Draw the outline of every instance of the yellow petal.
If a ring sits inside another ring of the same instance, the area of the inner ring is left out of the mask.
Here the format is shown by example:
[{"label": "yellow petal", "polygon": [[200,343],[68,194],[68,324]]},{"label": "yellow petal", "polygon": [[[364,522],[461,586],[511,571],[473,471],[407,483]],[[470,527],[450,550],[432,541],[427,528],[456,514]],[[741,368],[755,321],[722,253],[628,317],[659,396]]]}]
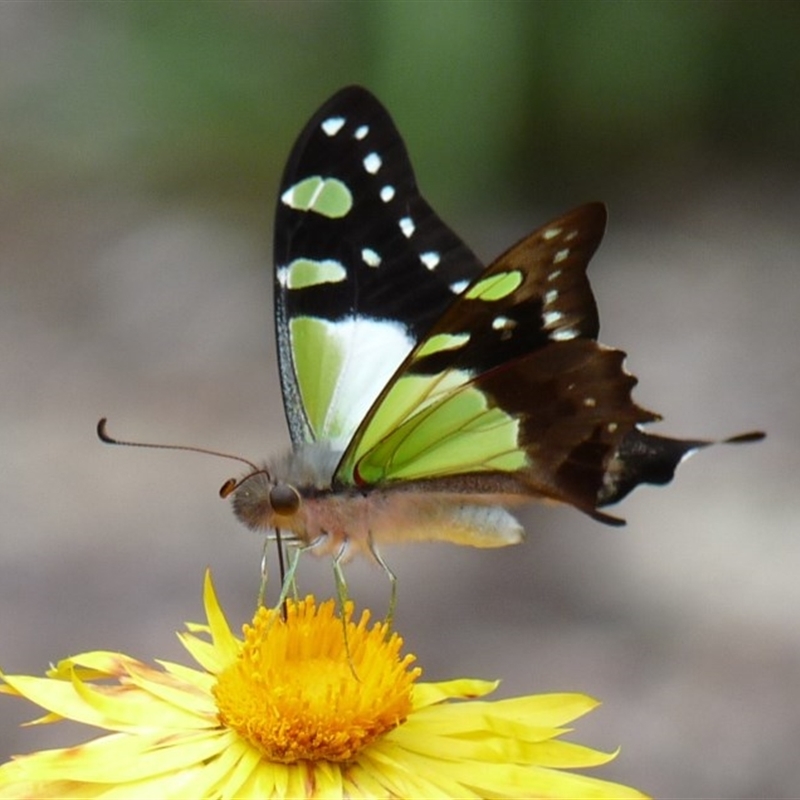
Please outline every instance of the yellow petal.
[{"label": "yellow petal", "polygon": [[644,799],[648,796],[630,787],[575,773],[528,766],[490,764],[481,766],[480,775],[475,775],[473,779],[464,778],[465,782],[483,788],[482,794],[495,797],[500,796],[508,796],[520,798],[549,798],[563,800],[600,800],[627,800],[631,798]]},{"label": "yellow petal", "polygon": [[[431,768],[430,762],[396,746],[391,742],[384,740],[364,754],[360,761],[364,768],[380,776],[380,781],[389,787],[397,797],[448,798],[469,796],[458,777],[451,774],[445,769]],[[434,759],[435,764],[447,765],[446,761],[439,762]]]},{"label": "yellow petal", "polygon": [[47,672],[47,677],[70,682],[76,674],[81,680],[95,680],[107,677],[118,677],[127,675],[129,670],[133,666],[148,668],[144,663],[118,652],[106,651],[88,651],[59,661],[57,665]]},{"label": "yellow petal", "polygon": [[599,701],[587,695],[579,693],[551,693],[503,699],[492,703],[492,713],[496,716],[504,716],[510,719],[526,719],[539,726],[559,726],[577,719],[600,705]]},{"label": "yellow petal", "polygon": [[65,780],[117,784],[156,776],[167,772],[184,770],[196,764],[202,764],[236,742],[236,736],[227,731],[217,732],[191,732],[183,736],[155,734],[149,736],[107,735],[72,748],[43,751],[17,758],[14,763],[24,770],[24,774],[42,780]]},{"label": "yellow petal", "polygon": [[179,640],[183,646],[200,666],[210,674],[215,676],[221,672],[227,666],[229,662],[224,662],[215,648],[212,642],[201,640],[191,633],[179,632],[177,634]]},{"label": "yellow petal", "polygon": [[102,727],[112,730],[150,730],[155,726],[162,730],[167,729],[189,730],[209,727],[209,720],[196,714],[164,702],[150,694],[132,686],[95,686],[84,683],[75,677],[72,683],[73,688],[84,704],[86,708],[95,710],[102,720]]},{"label": "yellow petal", "polygon": [[209,693],[204,693],[193,685],[182,682],[176,683],[168,673],[148,669],[142,672],[132,669],[129,674],[133,684],[148,694],[161,700],[180,711],[189,711],[193,717],[204,718],[208,727],[216,727],[218,724],[215,705]]},{"label": "yellow petal", "polygon": [[442,704],[415,712],[408,725],[418,726],[427,732],[439,735],[456,735],[465,736],[473,734],[483,737],[491,734],[507,738],[515,738],[529,742],[544,741],[569,731],[571,729],[536,726],[525,721],[511,720],[502,715],[496,717],[492,712],[492,704],[476,702],[463,704]]},{"label": "yellow petal", "polygon": [[[225,800],[242,797],[241,789],[253,780],[262,764],[260,754],[253,748],[241,743],[241,754],[234,766],[227,780],[220,787],[220,797]],[[239,742],[235,747],[239,748]]]},{"label": "yellow petal", "polygon": [[49,710],[61,718],[66,718],[97,727],[106,727],[104,716],[85,704],[79,697],[71,684],[44,678],[20,675],[11,676],[7,675],[2,678],[17,694],[44,708]]},{"label": "yellow petal", "polygon": [[210,693],[211,688],[216,681],[216,676],[187,666],[166,660],[156,659],[157,663],[177,679],[196,688],[205,693]]},{"label": "yellow petal", "polygon": [[229,796],[236,796],[238,790],[258,764],[257,753],[249,745],[237,738],[231,738],[228,745],[220,750],[214,759],[205,759],[205,768],[197,773],[185,786],[182,793],[186,798],[197,798],[216,797],[223,793]]},{"label": "yellow petal", "polygon": [[496,689],[500,681],[487,681],[475,679],[458,679],[454,680],[432,683],[418,684],[414,686],[413,700],[414,708],[419,709],[451,699],[470,699],[483,696],[490,693]]},{"label": "yellow petal", "polygon": [[214,646],[223,667],[235,660],[241,650],[241,643],[232,633],[216,595],[211,576],[210,570],[206,570],[204,585],[204,606],[210,629]]}]

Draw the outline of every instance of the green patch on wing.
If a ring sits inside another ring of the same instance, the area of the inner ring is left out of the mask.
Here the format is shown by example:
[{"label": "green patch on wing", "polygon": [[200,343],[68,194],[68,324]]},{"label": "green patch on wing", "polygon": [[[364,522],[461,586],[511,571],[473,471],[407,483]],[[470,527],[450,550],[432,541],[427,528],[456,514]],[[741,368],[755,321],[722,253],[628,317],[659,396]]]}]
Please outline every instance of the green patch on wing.
[{"label": "green patch on wing", "polygon": [[328,431],[328,421],[327,416],[332,404],[334,392],[345,361],[345,352],[335,337],[330,334],[330,324],[322,320],[309,317],[295,317],[290,322],[290,330],[294,364],[303,405],[308,422],[315,438],[320,438],[324,433],[329,436],[335,433]]},{"label": "green patch on wing", "polygon": [[443,351],[452,350],[456,350],[463,346],[470,340],[470,333],[459,333],[455,334],[445,333],[440,333],[429,337],[417,350],[414,357],[417,359],[427,355]]},{"label": "green patch on wing", "polygon": [[326,283],[337,283],[345,280],[347,272],[341,263],[333,259],[318,260],[303,258],[299,258],[294,260],[278,273],[280,278],[284,274],[285,285],[291,289],[305,288]]},{"label": "green patch on wing", "polygon": [[450,370],[435,376],[405,375],[393,384],[385,397],[379,401],[367,423],[359,431],[348,449],[348,453],[345,458],[352,453],[353,457],[349,467],[354,465],[358,455],[363,455],[382,441],[391,431],[429,406],[442,400],[445,396],[463,386],[469,375],[454,370]]},{"label": "green patch on wing", "polygon": [[512,295],[523,282],[524,278],[523,273],[518,270],[496,272],[481,279],[465,292],[464,297],[471,300],[497,301]]},{"label": "green patch on wing", "polygon": [[393,481],[408,481],[487,471],[518,471],[527,465],[527,454],[518,446],[519,421],[497,407],[490,406],[484,393],[465,382],[469,377],[453,370],[436,376],[404,376],[395,383],[348,450],[337,470],[337,479],[345,483],[360,483],[370,485]]},{"label": "green patch on wing", "polygon": [[346,184],[336,178],[323,178],[319,176],[312,176],[302,180],[285,191],[281,196],[281,201],[290,208],[303,211],[311,211],[330,218],[342,218],[351,210],[353,203],[353,197]]}]

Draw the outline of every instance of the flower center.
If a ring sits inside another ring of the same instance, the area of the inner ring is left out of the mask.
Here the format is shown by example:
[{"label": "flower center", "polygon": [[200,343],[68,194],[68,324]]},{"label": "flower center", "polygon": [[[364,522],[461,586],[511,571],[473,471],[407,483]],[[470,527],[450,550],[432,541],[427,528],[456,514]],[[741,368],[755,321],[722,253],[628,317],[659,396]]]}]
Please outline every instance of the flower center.
[{"label": "flower center", "polygon": [[368,630],[369,612],[364,610],[358,623],[351,622],[353,603],[346,603],[344,623],[335,613],[333,599],[316,606],[313,596],[301,601],[288,601],[288,618],[284,621],[276,611],[259,608],[251,625],[244,626],[244,642],[239,658],[220,673],[213,691],[221,722],[254,745],[269,760],[289,763],[304,760],[350,761],[366,745],[405,721],[411,709],[411,689],[422,670],[410,667],[415,656],[399,656],[403,641],[396,633],[388,637],[387,623],[377,623]]}]

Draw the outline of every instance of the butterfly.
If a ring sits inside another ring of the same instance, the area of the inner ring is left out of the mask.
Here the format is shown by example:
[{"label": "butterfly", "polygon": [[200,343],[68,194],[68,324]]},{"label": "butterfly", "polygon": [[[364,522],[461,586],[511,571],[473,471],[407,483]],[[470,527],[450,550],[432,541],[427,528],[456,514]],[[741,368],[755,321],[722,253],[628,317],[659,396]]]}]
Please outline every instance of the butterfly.
[{"label": "butterfly", "polygon": [[[334,94],[310,119],[294,145],[282,177],[275,220],[274,307],[280,381],[292,447],[283,457],[264,465],[200,448],[127,442],[110,438],[103,418],[96,429],[104,443],[200,451],[245,461],[251,470],[240,479],[227,481],[220,493],[231,498],[235,514],[245,525],[278,539],[283,573],[282,542],[333,556],[338,586],[344,585],[339,564],[357,553],[369,554],[393,577],[376,547],[383,542],[435,540],[479,547],[500,547],[521,542],[525,531],[511,510],[533,500],[570,505],[603,523],[625,524],[604,510],[642,483],[666,484],[684,457],[712,442],[671,438],[644,432],[642,426],[661,418],[631,400],[636,378],[623,369],[625,353],[597,342],[600,320],[585,270],[604,233],[607,212],[601,203],[585,204],[535,230],[485,267],[421,196],[404,142],[384,106],[366,89],[353,85]],[[765,434],[755,431],[724,440],[731,443],[757,441]]]},{"label": "butterfly", "polygon": [[[604,233],[607,212],[601,203],[585,204],[535,230],[485,267],[421,196],[404,142],[384,106],[366,89],[355,86],[338,91],[312,116],[294,145],[281,181],[275,221],[274,306],[280,380],[292,448],[283,458],[254,470],[225,488],[237,517],[250,528],[284,535],[298,545],[342,559],[359,552],[375,555],[382,542],[433,540],[480,547],[510,546],[523,539],[523,527],[510,510],[531,500],[567,504],[606,524],[624,524],[603,510],[642,483],[667,484],[682,458],[711,442],[669,438],[644,432],[640,427],[661,417],[636,405],[630,395],[637,379],[623,369],[624,352],[598,343],[598,313],[585,270]],[[751,432],[725,441],[754,441],[764,434]]]}]

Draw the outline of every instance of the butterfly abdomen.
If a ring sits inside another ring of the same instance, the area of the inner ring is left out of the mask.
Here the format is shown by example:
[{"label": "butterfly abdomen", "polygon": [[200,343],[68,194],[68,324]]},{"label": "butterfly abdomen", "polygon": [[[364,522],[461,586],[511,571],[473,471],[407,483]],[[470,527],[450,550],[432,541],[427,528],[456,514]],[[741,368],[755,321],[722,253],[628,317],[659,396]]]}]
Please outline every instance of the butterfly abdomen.
[{"label": "butterfly abdomen", "polygon": [[365,494],[337,493],[320,494],[304,499],[301,514],[304,531],[301,537],[308,542],[317,541],[314,551],[320,554],[336,554],[345,543],[350,556],[360,552],[368,554],[373,543],[420,541],[443,541],[480,547],[499,547],[519,543],[523,537],[523,529],[517,520],[501,506],[492,504],[488,497],[485,504],[478,498],[455,494],[421,494],[389,489],[371,491]]}]

